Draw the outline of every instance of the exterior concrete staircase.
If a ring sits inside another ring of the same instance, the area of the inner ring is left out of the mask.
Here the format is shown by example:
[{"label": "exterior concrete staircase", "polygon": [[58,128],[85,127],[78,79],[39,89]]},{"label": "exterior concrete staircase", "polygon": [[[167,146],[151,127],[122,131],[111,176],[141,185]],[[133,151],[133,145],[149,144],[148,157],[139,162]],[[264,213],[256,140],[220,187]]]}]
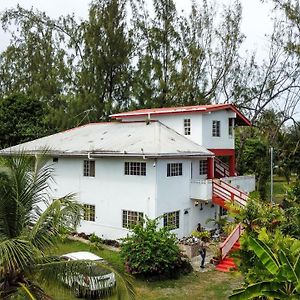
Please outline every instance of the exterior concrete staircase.
[{"label": "exterior concrete staircase", "polygon": [[[243,207],[247,204],[248,196],[247,194],[234,187],[227,183],[221,180],[213,180],[213,193],[212,202],[224,208],[228,209],[227,203],[234,203],[242,207]],[[220,245],[220,250],[222,259],[220,263],[217,265],[216,269],[223,272],[228,272],[232,269],[236,269],[237,268],[232,258],[227,257],[229,253],[240,248],[239,239],[243,231],[241,224],[238,224],[226,239]]]}]

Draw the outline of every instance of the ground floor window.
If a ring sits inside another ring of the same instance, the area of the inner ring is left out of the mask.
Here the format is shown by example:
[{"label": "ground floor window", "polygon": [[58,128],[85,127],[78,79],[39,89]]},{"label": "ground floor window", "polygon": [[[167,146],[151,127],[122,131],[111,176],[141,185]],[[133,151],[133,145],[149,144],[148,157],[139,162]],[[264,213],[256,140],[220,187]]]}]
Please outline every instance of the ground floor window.
[{"label": "ground floor window", "polygon": [[143,213],[141,212],[124,210],[122,212],[122,227],[125,228],[131,228],[135,225],[140,224],[143,222]]},{"label": "ground floor window", "polygon": [[179,228],[179,212],[181,211],[175,211],[173,212],[165,213],[163,217],[164,227],[169,227],[171,229],[175,229]]},{"label": "ground floor window", "polygon": [[89,221],[93,221],[94,223],[95,219],[95,205],[88,204],[84,204],[84,220]]},{"label": "ground floor window", "polygon": [[146,176],[146,163],[144,162],[125,162],[124,169],[125,176],[126,175],[131,175]]},{"label": "ground floor window", "polygon": [[182,176],[182,163],[168,163],[167,166],[167,177],[178,176]]}]

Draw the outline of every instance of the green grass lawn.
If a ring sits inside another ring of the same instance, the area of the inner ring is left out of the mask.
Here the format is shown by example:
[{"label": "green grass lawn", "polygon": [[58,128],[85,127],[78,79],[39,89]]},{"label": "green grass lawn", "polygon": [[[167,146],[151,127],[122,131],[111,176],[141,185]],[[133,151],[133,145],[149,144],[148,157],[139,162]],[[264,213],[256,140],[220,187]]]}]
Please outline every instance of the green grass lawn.
[{"label": "green grass lawn", "polygon": [[[151,300],[165,300],[170,299],[174,300],[191,299],[191,300],[198,299],[219,300],[226,299],[233,289],[239,287],[242,281],[242,276],[238,273],[223,273],[215,271],[210,271],[206,272],[194,272],[188,275],[182,277],[176,280],[169,280],[154,282],[149,282],[139,279],[132,279],[136,290],[136,299]],[[98,250],[80,242],[68,241],[63,243],[59,243],[57,247],[51,251],[52,254],[59,255],[70,252],[77,251],[90,251],[106,259],[117,270],[123,272],[124,270],[120,256],[117,252],[106,250]],[[47,291],[54,299],[63,300],[71,300],[76,299],[68,289],[56,284],[57,285],[44,286]],[[115,299],[115,297],[106,297],[110,300]]]},{"label": "green grass lawn", "polygon": [[[290,185],[287,183],[286,178],[275,175],[273,178],[273,193],[274,201],[277,203],[281,203],[283,200],[285,196],[286,192],[289,187],[292,184],[296,181],[296,178],[292,176],[291,179]],[[267,185],[267,192],[269,198],[270,196],[270,181]]]}]

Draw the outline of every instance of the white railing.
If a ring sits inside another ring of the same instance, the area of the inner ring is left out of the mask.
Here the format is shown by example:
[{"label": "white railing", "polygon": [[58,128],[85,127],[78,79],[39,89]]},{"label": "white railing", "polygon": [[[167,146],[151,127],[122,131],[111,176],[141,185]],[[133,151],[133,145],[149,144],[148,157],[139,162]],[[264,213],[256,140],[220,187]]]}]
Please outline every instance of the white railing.
[{"label": "white railing", "polygon": [[243,176],[238,176],[222,178],[222,182],[225,182],[238,189],[239,190],[243,191],[244,193],[248,193],[254,191],[255,189],[255,176],[253,175],[247,175]]},{"label": "white railing", "polygon": [[238,224],[228,237],[226,239],[223,243],[221,243],[220,247],[222,258],[223,260],[229,252],[237,241],[238,241],[240,237],[242,232],[242,228],[241,224]]},{"label": "white railing", "polygon": [[191,199],[202,200],[211,200],[212,198],[212,180],[210,179],[205,179],[201,180],[191,180],[190,187],[190,197]]}]

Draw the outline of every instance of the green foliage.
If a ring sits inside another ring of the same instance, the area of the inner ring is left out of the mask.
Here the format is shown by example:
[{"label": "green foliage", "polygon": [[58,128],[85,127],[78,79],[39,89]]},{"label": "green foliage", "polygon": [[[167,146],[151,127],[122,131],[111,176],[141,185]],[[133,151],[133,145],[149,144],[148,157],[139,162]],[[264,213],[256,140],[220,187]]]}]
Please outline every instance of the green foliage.
[{"label": "green foliage", "polygon": [[197,238],[199,239],[206,238],[210,238],[211,236],[210,232],[206,231],[199,232],[197,231],[193,231],[191,234],[192,236]]},{"label": "green foliage", "polygon": [[[21,154],[14,156],[2,157],[0,162],[1,166],[0,181],[0,286],[0,299],[5,298],[17,297],[21,294],[32,299],[44,299],[48,297],[38,284],[45,281],[59,283],[63,276],[69,276],[87,268],[88,263],[80,261],[68,262],[49,255],[46,252],[56,244],[62,232],[73,231],[79,223],[83,210],[82,206],[74,200],[74,195],[68,195],[59,199],[51,200],[47,192],[52,180],[52,168],[46,157],[38,157],[34,162],[34,168],[32,168],[33,158]],[[133,299],[133,291],[130,282],[125,278],[116,273],[120,283],[125,289],[125,296]],[[39,207],[44,204],[44,211]],[[112,269],[107,265],[103,267]]]},{"label": "green foliage", "polygon": [[271,274],[271,278],[263,281],[251,284],[244,289],[236,291],[237,292],[228,298],[231,299],[252,299],[261,296],[272,297],[272,299],[298,299],[300,296],[300,281],[299,262],[300,258],[299,241],[294,240],[294,248],[298,248],[297,252],[290,255],[289,251],[285,247],[277,251],[272,251],[267,244],[260,240],[249,237],[249,246],[254,252],[265,269]]},{"label": "green foliage", "polygon": [[158,228],[158,219],[152,220],[147,218],[144,225],[136,225],[132,230],[132,235],[124,239],[121,248],[121,256],[125,263],[125,267],[128,272],[133,274],[147,276],[156,276],[158,275],[170,277],[178,276],[178,274],[186,269],[190,272],[190,265],[188,261],[182,258],[177,242],[176,236],[172,234],[166,227]]},{"label": "green foliage", "polygon": [[43,116],[46,112],[45,106],[37,100],[33,99],[21,94],[17,94],[0,99],[0,148],[11,146],[44,136],[47,132],[45,124],[43,120]]}]

